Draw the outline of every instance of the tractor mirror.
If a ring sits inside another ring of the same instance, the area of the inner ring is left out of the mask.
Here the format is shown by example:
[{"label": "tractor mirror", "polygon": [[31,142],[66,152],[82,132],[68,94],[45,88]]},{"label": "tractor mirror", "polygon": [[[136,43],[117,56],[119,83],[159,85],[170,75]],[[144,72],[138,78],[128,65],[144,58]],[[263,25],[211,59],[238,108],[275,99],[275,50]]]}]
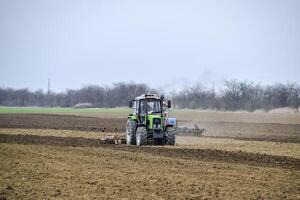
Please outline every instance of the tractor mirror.
[{"label": "tractor mirror", "polygon": [[129,101],[129,105],[128,103],[129,108],[132,108],[132,101]]},{"label": "tractor mirror", "polygon": [[167,105],[170,110],[171,106],[171,101],[169,100],[168,99],[167,104]]}]

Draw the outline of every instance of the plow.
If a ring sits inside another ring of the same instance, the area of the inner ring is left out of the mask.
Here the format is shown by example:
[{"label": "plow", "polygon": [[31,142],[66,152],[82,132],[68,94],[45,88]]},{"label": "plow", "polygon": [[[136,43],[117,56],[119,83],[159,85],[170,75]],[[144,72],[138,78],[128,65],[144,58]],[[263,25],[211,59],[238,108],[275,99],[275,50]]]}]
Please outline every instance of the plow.
[{"label": "plow", "polygon": [[203,136],[203,133],[207,132],[206,131],[206,129],[202,128],[198,128],[200,127],[196,124],[194,124],[194,128],[182,127],[177,127],[176,130],[176,135],[184,135],[199,136]]},{"label": "plow", "polygon": [[101,138],[101,142],[105,144],[126,144],[126,140],[125,136],[119,135],[115,133],[116,134],[110,135],[106,135],[105,137]]}]

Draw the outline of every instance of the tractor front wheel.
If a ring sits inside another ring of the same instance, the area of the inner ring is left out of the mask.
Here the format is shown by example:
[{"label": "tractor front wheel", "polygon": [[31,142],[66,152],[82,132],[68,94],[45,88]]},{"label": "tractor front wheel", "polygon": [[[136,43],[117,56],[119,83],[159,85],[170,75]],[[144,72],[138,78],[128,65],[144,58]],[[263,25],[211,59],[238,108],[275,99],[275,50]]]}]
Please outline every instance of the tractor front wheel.
[{"label": "tractor front wheel", "polygon": [[136,133],[136,145],[138,146],[143,145],[147,143],[147,131],[145,127],[138,127]]},{"label": "tractor front wheel", "polygon": [[176,129],[172,127],[167,127],[165,134],[166,134],[166,145],[175,145],[175,137]]},{"label": "tractor front wheel", "polygon": [[128,119],[126,126],[126,141],[127,145],[132,145],[136,144],[136,122],[131,119]]}]

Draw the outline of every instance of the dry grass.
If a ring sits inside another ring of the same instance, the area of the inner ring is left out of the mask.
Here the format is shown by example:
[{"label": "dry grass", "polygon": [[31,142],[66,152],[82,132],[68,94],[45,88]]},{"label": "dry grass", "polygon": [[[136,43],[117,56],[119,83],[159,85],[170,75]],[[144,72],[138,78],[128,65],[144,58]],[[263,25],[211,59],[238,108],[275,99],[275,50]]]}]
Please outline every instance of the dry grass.
[{"label": "dry grass", "polygon": [[110,133],[97,132],[93,131],[87,131],[67,130],[63,130],[43,129],[25,129],[5,128],[0,128],[0,134],[5,134],[24,135],[30,135],[47,136],[66,137],[79,137],[88,138],[99,139],[105,136]]},{"label": "dry grass", "polygon": [[[233,122],[256,123],[269,123],[292,124],[300,124],[300,113],[296,113],[292,112],[288,109],[277,109],[270,112],[259,111],[255,112],[239,111],[231,112],[233,111],[225,111],[198,110],[180,109],[178,110],[170,111],[171,116],[177,117],[179,121],[180,120],[196,121],[205,122]],[[34,112],[22,112],[22,110],[19,112],[17,110],[13,112],[1,112],[3,113],[36,113],[34,114],[42,113],[49,114],[70,115],[85,116],[89,117],[108,118],[117,118],[126,119],[131,110],[122,108],[123,109],[97,109],[93,110],[89,109],[87,110],[83,109],[74,109],[64,113],[64,109],[58,110],[48,108],[43,111],[43,109],[38,110]]]},{"label": "dry grass", "polygon": [[[216,111],[194,110],[175,110],[171,112],[170,111],[170,115],[175,117],[179,120],[195,121],[204,122],[231,122],[254,123],[269,123],[290,124],[300,124],[300,114],[295,113],[277,112],[233,112],[227,111],[229,112]],[[127,113],[120,113],[114,112],[116,113],[79,113],[75,115],[86,116],[104,118],[127,118]]]},{"label": "dry grass", "polygon": [[178,118],[180,120],[190,121],[207,122],[222,122],[245,123],[268,123],[289,124],[300,124],[300,114],[298,113],[290,114],[292,113],[285,113],[253,112],[228,112],[214,111],[192,110],[176,110],[173,112],[171,112],[171,115]]}]

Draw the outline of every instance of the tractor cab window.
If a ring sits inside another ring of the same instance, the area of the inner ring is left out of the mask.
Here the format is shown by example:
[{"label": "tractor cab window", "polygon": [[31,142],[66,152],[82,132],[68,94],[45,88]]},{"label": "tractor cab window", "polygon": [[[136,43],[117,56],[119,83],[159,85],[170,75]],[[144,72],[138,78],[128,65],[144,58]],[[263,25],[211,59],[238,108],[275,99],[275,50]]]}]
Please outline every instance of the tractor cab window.
[{"label": "tractor cab window", "polygon": [[141,100],[140,103],[140,115],[144,116],[147,112],[147,114],[153,114],[151,113],[156,114],[154,113],[158,114],[161,113],[161,105],[160,100],[154,99],[144,99],[146,100]]}]

